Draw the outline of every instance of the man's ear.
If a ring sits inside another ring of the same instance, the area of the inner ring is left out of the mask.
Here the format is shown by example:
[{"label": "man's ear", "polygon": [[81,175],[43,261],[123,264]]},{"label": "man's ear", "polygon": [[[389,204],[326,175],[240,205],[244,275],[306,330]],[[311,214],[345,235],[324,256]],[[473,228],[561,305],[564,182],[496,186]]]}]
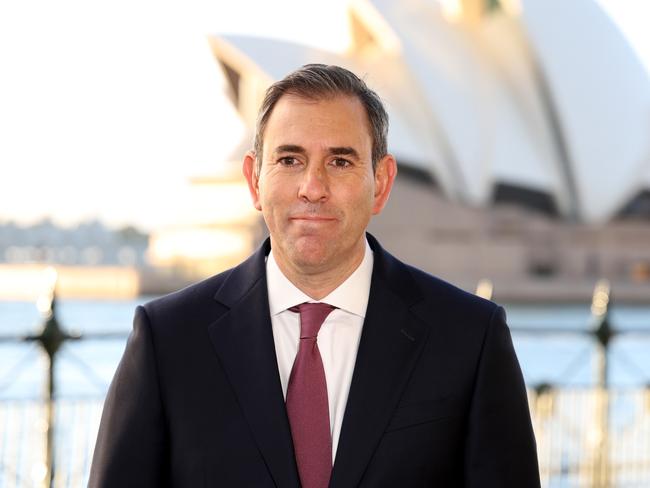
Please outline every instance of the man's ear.
[{"label": "man's ear", "polygon": [[388,200],[397,172],[397,163],[392,154],[386,154],[378,163],[375,169],[374,180],[375,178],[375,188],[373,208],[372,212],[374,216],[380,213]]},{"label": "man's ear", "polygon": [[244,157],[243,161],[242,170],[248,184],[249,191],[255,208],[260,211],[262,210],[259,197],[259,176],[256,170],[256,156],[254,151],[248,151]]}]

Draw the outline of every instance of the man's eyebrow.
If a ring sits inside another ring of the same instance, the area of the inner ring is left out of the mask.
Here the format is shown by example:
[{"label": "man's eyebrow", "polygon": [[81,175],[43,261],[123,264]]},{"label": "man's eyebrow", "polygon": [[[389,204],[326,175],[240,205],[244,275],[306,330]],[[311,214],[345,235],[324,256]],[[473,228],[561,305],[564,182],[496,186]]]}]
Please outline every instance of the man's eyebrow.
[{"label": "man's eyebrow", "polygon": [[328,153],[332,155],[346,155],[351,156],[358,159],[359,155],[357,151],[352,147],[346,146],[341,147],[332,147],[328,148]]},{"label": "man's eyebrow", "polygon": [[286,145],[281,145],[276,148],[274,152],[274,154],[285,153],[292,153],[305,154],[306,152],[305,148],[301,146],[297,145],[288,144]]},{"label": "man's eyebrow", "polygon": [[[327,149],[329,155],[343,156],[344,155],[351,156],[358,159],[359,155],[357,151],[352,147],[347,146],[331,147]],[[305,154],[307,152],[305,148],[301,146],[292,144],[279,145],[275,150],[274,154],[290,153]]]}]

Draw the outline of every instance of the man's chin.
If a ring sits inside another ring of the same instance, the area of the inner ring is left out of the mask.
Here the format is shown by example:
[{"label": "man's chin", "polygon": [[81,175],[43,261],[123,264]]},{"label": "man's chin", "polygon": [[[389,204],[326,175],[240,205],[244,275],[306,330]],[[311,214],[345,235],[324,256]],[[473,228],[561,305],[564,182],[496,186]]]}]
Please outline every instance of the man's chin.
[{"label": "man's chin", "polygon": [[302,245],[297,245],[294,249],[294,251],[290,257],[296,266],[308,269],[319,268],[326,264],[329,258],[331,247],[324,245],[321,240],[319,243],[302,243]]}]

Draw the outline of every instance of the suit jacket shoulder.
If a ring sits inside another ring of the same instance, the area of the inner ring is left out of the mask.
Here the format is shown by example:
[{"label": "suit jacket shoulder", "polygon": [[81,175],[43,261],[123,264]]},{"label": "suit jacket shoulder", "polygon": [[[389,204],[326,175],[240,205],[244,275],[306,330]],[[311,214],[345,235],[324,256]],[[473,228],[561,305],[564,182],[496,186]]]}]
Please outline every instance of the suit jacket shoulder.
[{"label": "suit jacket shoulder", "polygon": [[239,265],[179,290],[155,299],[147,303],[143,306],[153,325],[157,329],[164,329],[168,327],[176,328],[183,325],[191,325],[195,318],[203,329],[206,324],[206,319],[212,318],[216,320],[231,308],[257,284],[264,279],[265,273],[264,260],[270,249],[270,245],[267,240],[253,255]]},{"label": "suit jacket shoulder", "polygon": [[452,324],[456,327],[468,326],[480,335],[484,329],[490,322],[495,315],[505,314],[502,307],[491,301],[481,298],[435,276],[401,261],[383,249],[373,236],[369,235],[369,241],[380,259],[376,260],[378,281],[384,280],[386,286],[408,303],[414,313],[421,318],[424,323],[440,325],[446,323]]},{"label": "suit jacket shoulder", "polygon": [[[362,486],[398,485],[418,471],[430,485],[480,487],[531,487],[540,486],[535,444],[526,397],[526,390],[505,319],[503,308],[400,261],[385,251],[369,236],[376,257],[370,301],[356,366],[364,379],[359,384],[372,384],[374,378],[381,376],[381,382],[372,387],[388,396],[390,391],[399,390],[381,438],[363,478]],[[359,396],[351,389],[348,410],[360,406],[354,422],[365,422],[362,406],[368,391]],[[403,380],[390,373],[402,367]],[[393,356],[411,357],[398,365]],[[389,337],[393,339],[391,348],[383,348]],[[412,353],[404,343],[403,336],[412,344]],[[392,387],[382,386],[394,379]],[[377,353],[370,353],[369,343]],[[382,368],[389,361],[392,368]]]}]

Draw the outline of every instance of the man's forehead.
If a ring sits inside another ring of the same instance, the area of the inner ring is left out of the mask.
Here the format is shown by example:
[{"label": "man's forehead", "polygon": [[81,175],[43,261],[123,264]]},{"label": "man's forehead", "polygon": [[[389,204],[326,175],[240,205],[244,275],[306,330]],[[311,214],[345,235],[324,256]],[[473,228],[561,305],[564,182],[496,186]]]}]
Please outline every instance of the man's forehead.
[{"label": "man's forehead", "polygon": [[[292,131],[298,133],[309,125],[327,124],[334,120],[343,127],[348,126],[348,131],[340,135],[353,138],[361,132],[365,136],[372,138],[367,112],[361,101],[357,96],[344,94],[326,95],[319,97],[308,97],[288,92],[278,99],[269,116],[264,132],[264,146],[268,142],[269,128],[272,128],[274,137],[284,139]],[[281,144],[289,144],[296,143],[296,141],[286,141]],[[273,145],[280,144],[275,141]]]}]

